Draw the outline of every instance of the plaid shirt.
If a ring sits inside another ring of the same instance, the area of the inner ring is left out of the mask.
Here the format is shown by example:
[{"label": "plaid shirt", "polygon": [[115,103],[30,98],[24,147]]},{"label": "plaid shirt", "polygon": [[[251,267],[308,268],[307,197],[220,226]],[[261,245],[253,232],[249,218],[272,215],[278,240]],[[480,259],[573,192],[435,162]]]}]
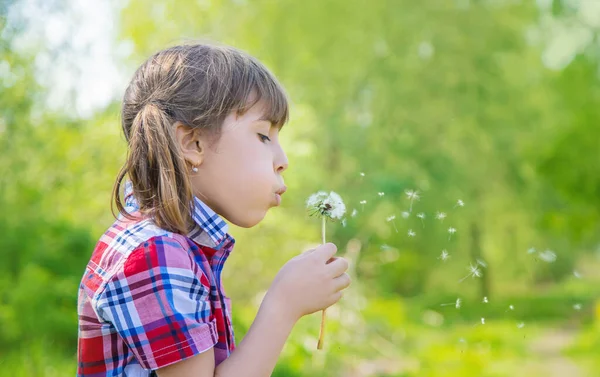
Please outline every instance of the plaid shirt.
[{"label": "plaid shirt", "polygon": [[[227,232],[228,226],[216,213],[195,197],[193,216],[195,227],[187,236],[169,232],[159,228],[149,219],[128,220],[121,215],[98,242],[87,266],[80,285],[78,300],[78,376],[125,376],[146,377],[156,375],[152,371],[198,354],[214,347],[216,365],[226,359],[235,348],[235,343],[231,319],[231,304],[222,287],[221,274],[225,262],[233,248],[235,241]],[[140,215],[129,183],[126,187],[126,212]]]}]

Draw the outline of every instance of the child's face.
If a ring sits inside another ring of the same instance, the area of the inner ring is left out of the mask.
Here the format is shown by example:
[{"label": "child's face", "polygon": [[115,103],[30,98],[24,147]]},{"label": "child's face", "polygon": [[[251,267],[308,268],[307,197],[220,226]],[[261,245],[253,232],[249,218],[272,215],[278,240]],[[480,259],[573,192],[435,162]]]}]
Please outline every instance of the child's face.
[{"label": "child's face", "polygon": [[279,205],[277,192],[284,188],[284,181],[281,175],[288,167],[287,157],[279,142],[279,130],[268,121],[262,119],[262,104],[259,102],[240,117],[234,112],[227,116],[222,127],[222,134],[218,142],[211,146],[203,148],[203,156],[197,172],[192,174],[191,178],[194,194],[216,212],[235,225],[243,227],[251,227],[259,223],[270,208]]}]

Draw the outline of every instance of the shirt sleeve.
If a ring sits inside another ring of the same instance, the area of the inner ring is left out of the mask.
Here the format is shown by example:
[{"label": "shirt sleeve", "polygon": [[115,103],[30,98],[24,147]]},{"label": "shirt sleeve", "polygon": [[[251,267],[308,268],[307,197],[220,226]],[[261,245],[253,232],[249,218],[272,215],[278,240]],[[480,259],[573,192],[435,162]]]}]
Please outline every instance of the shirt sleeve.
[{"label": "shirt sleeve", "polygon": [[217,343],[218,337],[215,320],[210,301],[210,282],[199,266],[194,262],[190,250],[175,239],[167,237],[154,237],[141,245],[130,254],[125,263],[122,271],[114,276],[108,283],[98,304],[99,314],[114,327],[120,336],[132,351],[142,367],[148,369],[158,369],[206,351]]}]

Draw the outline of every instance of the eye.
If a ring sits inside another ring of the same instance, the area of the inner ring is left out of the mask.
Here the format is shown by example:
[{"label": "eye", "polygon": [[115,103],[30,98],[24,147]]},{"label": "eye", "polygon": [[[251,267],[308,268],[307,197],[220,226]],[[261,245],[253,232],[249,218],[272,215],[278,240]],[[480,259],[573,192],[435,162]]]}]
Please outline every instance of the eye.
[{"label": "eye", "polygon": [[258,135],[261,140],[261,142],[265,143],[267,141],[271,141],[271,139],[267,136],[259,133]]}]

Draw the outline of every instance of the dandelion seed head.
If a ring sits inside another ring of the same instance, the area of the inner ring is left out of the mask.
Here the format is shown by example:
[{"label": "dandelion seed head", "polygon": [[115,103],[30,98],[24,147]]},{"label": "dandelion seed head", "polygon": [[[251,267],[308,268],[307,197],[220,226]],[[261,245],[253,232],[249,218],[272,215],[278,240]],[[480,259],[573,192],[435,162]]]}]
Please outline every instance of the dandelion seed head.
[{"label": "dandelion seed head", "polygon": [[404,219],[408,218],[410,215],[410,213],[406,211],[403,211],[401,214]]},{"label": "dandelion seed head", "polygon": [[447,217],[446,213],[442,212],[437,212],[436,215],[436,219],[441,220],[443,220]]},{"label": "dandelion seed head", "polygon": [[332,191],[328,193],[324,191],[320,191],[307,198],[306,205],[309,211],[311,211],[311,215],[315,215],[328,218],[332,220],[341,220],[346,211],[345,205],[340,195]]},{"label": "dandelion seed head", "polygon": [[469,268],[470,274],[474,277],[480,277],[482,276],[481,271],[477,266],[478,265],[470,265]]},{"label": "dandelion seed head", "polygon": [[394,215],[392,215],[386,218],[387,223],[388,222],[395,220],[396,216]]},{"label": "dandelion seed head", "polygon": [[405,194],[407,195],[408,199],[412,200],[411,201],[415,200],[419,200],[420,199],[420,195],[419,195],[418,191],[414,190],[405,190]]},{"label": "dandelion seed head", "polygon": [[450,258],[450,256],[446,249],[442,250],[441,254],[439,258],[440,259],[443,261],[445,261]]},{"label": "dandelion seed head", "polygon": [[411,229],[409,229],[408,232],[408,236],[413,237],[417,234]]},{"label": "dandelion seed head", "polygon": [[544,251],[539,253],[539,258],[548,263],[552,263],[556,261],[557,257],[556,253],[550,250],[546,250]]}]

